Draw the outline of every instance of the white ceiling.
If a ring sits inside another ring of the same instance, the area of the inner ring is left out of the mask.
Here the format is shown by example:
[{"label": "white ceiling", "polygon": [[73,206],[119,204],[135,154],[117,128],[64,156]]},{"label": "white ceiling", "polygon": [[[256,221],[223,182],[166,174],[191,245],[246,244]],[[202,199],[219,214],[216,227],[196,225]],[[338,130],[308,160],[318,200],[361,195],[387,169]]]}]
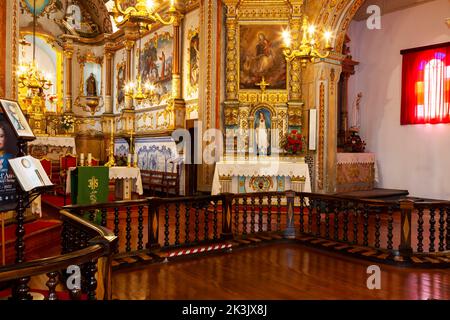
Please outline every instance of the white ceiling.
[{"label": "white ceiling", "polygon": [[367,7],[371,5],[378,5],[381,9],[382,15],[392,12],[400,10],[427,2],[436,1],[434,0],[366,0],[365,2],[355,15],[354,20],[358,20],[357,21],[366,19],[368,16],[367,11]]}]

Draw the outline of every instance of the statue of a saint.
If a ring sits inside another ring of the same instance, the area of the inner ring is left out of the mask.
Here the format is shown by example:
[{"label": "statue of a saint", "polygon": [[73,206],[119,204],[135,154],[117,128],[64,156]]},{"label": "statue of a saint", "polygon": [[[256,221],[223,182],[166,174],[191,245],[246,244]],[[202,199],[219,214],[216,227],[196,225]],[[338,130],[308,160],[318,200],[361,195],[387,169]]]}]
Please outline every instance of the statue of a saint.
[{"label": "statue of a saint", "polygon": [[93,73],[91,73],[86,82],[86,88],[87,96],[97,96],[97,88],[96,81],[95,77]]},{"label": "statue of a saint", "polygon": [[269,155],[269,149],[270,145],[269,138],[269,133],[264,113],[260,111],[259,114],[259,118],[256,122],[255,124],[256,134],[256,139],[257,155]]}]

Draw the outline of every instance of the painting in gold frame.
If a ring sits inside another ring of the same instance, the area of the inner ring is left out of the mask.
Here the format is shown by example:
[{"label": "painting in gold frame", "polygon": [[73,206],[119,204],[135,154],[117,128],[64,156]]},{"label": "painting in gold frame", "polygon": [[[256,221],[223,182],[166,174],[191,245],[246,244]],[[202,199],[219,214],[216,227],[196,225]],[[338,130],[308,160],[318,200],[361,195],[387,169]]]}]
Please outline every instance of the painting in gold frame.
[{"label": "painting in gold frame", "polygon": [[241,24],[239,30],[239,89],[259,89],[258,83],[264,78],[269,85],[267,89],[286,90],[287,84],[287,74],[286,61],[282,51],[282,39],[281,35],[283,30],[286,26],[281,24]]}]

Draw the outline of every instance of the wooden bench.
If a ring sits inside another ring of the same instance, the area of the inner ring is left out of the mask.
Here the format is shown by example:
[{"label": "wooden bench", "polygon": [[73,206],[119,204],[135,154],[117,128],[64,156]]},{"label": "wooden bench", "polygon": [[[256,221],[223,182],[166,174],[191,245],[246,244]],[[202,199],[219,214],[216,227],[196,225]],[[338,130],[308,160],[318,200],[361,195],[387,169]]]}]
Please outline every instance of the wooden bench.
[{"label": "wooden bench", "polygon": [[155,195],[155,192],[159,192],[166,195],[168,198],[169,193],[178,196],[180,187],[180,166],[177,166],[177,172],[169,172],[150,170],[141,170],[141,175],[144,192],[147,192],[151,195]]}]

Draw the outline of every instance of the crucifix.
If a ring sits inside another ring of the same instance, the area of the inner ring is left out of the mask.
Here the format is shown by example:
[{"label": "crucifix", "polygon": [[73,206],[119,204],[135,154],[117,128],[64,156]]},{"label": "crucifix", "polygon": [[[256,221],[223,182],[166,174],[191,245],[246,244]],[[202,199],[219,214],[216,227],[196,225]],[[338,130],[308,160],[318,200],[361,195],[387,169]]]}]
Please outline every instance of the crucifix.
[{"label": "crucifix", "polygon": [[255,85],[260,86],[262,93],[265,93],[266,87],[270,86],[270,84],[266,82],[264,76],[263,76],[260,82],[255,84]]}]

